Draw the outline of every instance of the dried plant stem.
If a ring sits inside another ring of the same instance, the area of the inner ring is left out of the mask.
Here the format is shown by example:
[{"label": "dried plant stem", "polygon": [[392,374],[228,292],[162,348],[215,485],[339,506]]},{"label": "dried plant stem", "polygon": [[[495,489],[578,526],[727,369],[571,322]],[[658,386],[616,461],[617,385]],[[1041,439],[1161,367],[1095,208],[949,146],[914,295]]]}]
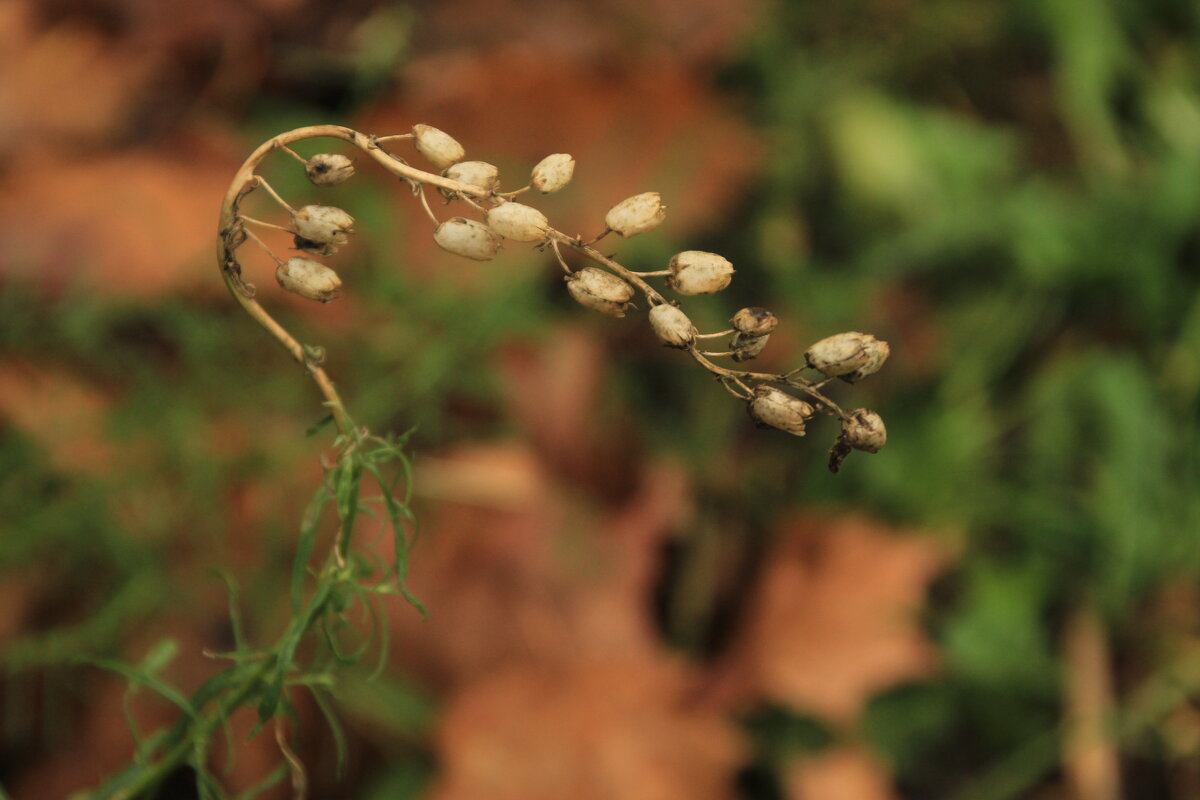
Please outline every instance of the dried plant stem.
[{"label": "dried plant stem", "polygon": [[293,790],[293,800],[307,800],[308,794],[308,783],[307,774],[302,762],[288,743],[281,718],[277,716],[274,721],[274,729],[275,739],[280,750],[289,765]]},{"label": "dried plant stem", "polygon": [[1063,772],[1075,796],[1092,800],[1117,800],[1121,795],[1120,771],[1115,728],[1116,705],[1110,661],[1111,655],[1107,634],[1098,613],[1089,605],[1080,605],[1069,616],[1064,634],[1064,650],[1065,740],[1063,746]]},{"label": "dried plant stem", "polygon": [[[288,350],[306,369],[324,396],[342,433],[351,433],[352,426],[332,383],[307,350],[268,314],[254,298],[253,288],[245,282],[234,252],[246,235],[238,209],[241,198],[260,185],[286,208],[291,208],[254,171],[271,152],[282,149],[299,158],[287,145],[301,140],[322,137],[339,139],[361,150],[388,172],[410,184],[418,196],[425,211],[434,222],[438,222],[423,192],[425,186],[437,187],[481,210],[508,202],[529,187],[506,193],[485,189],[416,168],[382,147],[379,143],[410,139],[412,134],[379,137],[367,135],[341,126],[320,125],[300,128],[282,133],[259,146],[238,171],[222,205],[218,259],[224,280],[242,307]],[[699,364],[724,381],[733,381],[748,392],[745,381],[780,384],[797,388],[817,401],[820,407],[846,420],[849,416],[820,390],[826,381],[814,382],[799,376],[799,369],[779,375],[729,369],[714,363],[708,358],[734,354],[734,350],[706,354],[693,346],[688,349]],[[635,286],[653,307],[668,301],[643,278],[665,275],[668,271],[638,272],[627,268],[592,246],[612,231],[606,230],[594,239],[586,241],[549,227],[546,237],[563,269],[571,272],[562,255],[561,246],[570,247]],[[703,334],[696,338],[717,338],[730,332]]]}]

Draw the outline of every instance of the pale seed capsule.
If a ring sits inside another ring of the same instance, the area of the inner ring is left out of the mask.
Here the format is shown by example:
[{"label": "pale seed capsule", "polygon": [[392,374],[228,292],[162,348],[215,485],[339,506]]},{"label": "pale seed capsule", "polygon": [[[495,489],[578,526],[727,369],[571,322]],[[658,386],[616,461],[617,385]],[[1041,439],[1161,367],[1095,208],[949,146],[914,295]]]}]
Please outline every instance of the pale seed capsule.
[{"label": "pale seed capsule", "polygon": [[315,242],[304,238],[297,234],[293,236],[294,248],[303,252],[309,255],[314,255],[320,257],[327,257],[336,253],[339,249],[337,245],[330,243]]},{"label": "pale seed capsule", "polygon": [[847,375],[861,369],[877,359],[881,365],[887,354],[887,345],[871,335],[857,332],[845,332],[828,337],[814,344],[806,351],[805,356],[808,365],[831,377]]},{"label": "pale seed capsule", "polygon": [[751,417],[761,424],[779,429],[797,436],[805,436],[805,421],[815,413],[813,407],[808,403],[773,387],[761,385],[756,388],[748,407]]},{"label": "pale seed capsule", "polygon": [[887,436],[885,427],[881,417],[877,413],[864,409],[856,409],[848,413],[850,419],[843,421],[842,432],[842,438],[852,448],[872,453],[878,452],[886,443]]},{"label": "pale seed capsule", "polygon": [[568,184],[572,178],[575,165],[575,160],[571,155],[559,153],[547,156],[532,169],[530,185],[539,192],[546,194],[556,192]]},{"label": "pale seed capsule", "polygon": [[580,304],[614,317],[623,317],[630,300],[634,293],[633,287],[621,279],[603,270],[592,267],[585,267],[565,277],[569,293]]},{"label": "pale seed capsule", "polygon": [[499,242],[494,233],[486,226],[479,222],[461,217],[453,217],[441,223],[434,232],[435,242],[444,249],[454,254],[478,261],[488,261],[496,255]]},{"label": "pale seed capsule", "polygon": [[854,371],[841,377],[845,382],[853,383],[869,375],[876,373],[882,366],[890,354],[890,348],[887,342],[872,338],[873,340],[865,345],[868,355],[867,362]]},{"label": "pale seed capsule", "polygon": [[668,265],[672,275],[665,281],[669,287],[681,295],[695,295],[719,292],[729,285],[735,270],[730,262],[718,254],[701,251],[684,251],[673,256]]},{"label": "pale seed capsule", "polygon": [[747,307],[739,310],[730,321],[731,326],[740,333],[752,336],[762,336],[773,332],[778,324],[778,318],[770,311],[761,307]]},{"label": "pale seed capsule", "polygon": [[440,169],[444,169],[461,160],[465,157],[465,151],[461,144],[448,134],[434,127],[423,124],[413,125],[414,143],[419,153]]},{"label": "pale seed capsule", "polygon": [[681,349],[685,349],[694,342],[697,331],[691,321],[683,311],[674,305],[666,304],[660,304],[650,309],[648,317],[656,336],[667,346]]},{"label": "pale seed capsule", "polygon": [[769,334],[754,336],[738,332],[734,336],[731,343],[731,350],[733,350],[733,360],[739,362],[750,360],[757,357],[764,350],[769,338]]},{"label": "pale seed capsule", "polygon": [[606,227],[624,238],[651,230],[661,224],[665,219],[665,207],[658,192],[647,192],[627,198],[610,209],[605,218]]},{"label": "pale seed capsule", "polygon": [[297,210],[293,216],[291,230],[299,236],[310,241],[325,244],[345,244],[348,240],[348,234],[353,233],[354,219],[346,212],[338,207],[310,205]]},{"label": "pale seed capsule", "polygon": [[549,221],[542,213],[533,207],[513,202],[507,202],[488,210],[487,215],[487,224],[496,234],[515,241],[528,242],[543,241],[547,236]]},{"label": "pale seed capsule", "polygon": [[[442,171],[442,176],[477,187],[486,191],[492,191],[498,186],[499,180],[498,168],[490,163],[479,161],[463,161],[454,164]],[[454,194],[448,190],[442,189],[443,194]]]},{"label": "pale seed capsule", "polygon": [[276,272],[276,278],[280,286],[286,290],[306,298],[324,303],[334,300],[341,296],[342,292],[340,279],[334,270],[316,261],[300,257],[294,257],[278,265]]},{"label": "pale seed capsule", "polygon": [[307,160],[305,167],[308,178],[315,186],[330,186],[342,183],[354,175],[355,171],[352,160],[345,155],[321,153]]}]

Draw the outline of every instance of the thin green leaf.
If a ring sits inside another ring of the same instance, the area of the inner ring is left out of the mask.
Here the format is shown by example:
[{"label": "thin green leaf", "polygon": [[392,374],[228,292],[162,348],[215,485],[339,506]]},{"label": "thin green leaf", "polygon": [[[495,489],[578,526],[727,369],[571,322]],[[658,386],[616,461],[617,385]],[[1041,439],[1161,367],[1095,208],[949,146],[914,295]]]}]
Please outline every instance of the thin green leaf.
[{"label": "thin green leaf", "polygon": [[305,432],[305,437],[313,437],[329,426],[334,420],[334,415],[330,413],[308,426]]},{"label": "thin green leaf", "polygon": [[291,590],[293,614],[298,614],[302,606],[304,583],[309,561],[315,548],[316,536],[322,512],[330,499],[328,490],[323,485],[317,491],[308,505],[302,518],[295,559],[293,565]]},{"label": "thin green leaf", "polygon": [[232,574],[220,567],[214,567],[213,570],[226,585],[228,594],[228,611],[230,619],[231,629],[235,645],[235,652],[239,653],[247,649],[242,620],[239,605],[239,593],[236,580]]},{"label": "thin green leaf", "polygon": [[319,584],[303,614],[294,618],[291,625],[279,647],[274,678],[264,689],[262,699],[258,707],[260,726],[273,717],[281,701],[286,677],[293,664],[296,651],[302,638],[322,612],[330,599],[333,583],[327,581]]},{"label": "thin green leaf", "polygon": [[171,638],[166,638],[155,644],[139,664],[139,669],[149,675],[155,675],[171,663],[178,654],[180,649],[178,642]]},{"label": "thin green leaf", "polygon": [[196,717],[196,712],[191,703],[182,693],[152,675],[148,674],[142,670],[111,659],[84,659],[82,662],[120,674],[132,682],[150,689],[182,710],[188,717],[194,721]]},{"label": "thin green leaf", "polygon": [[354,528],[355,519],[359,509],[358,499],[360,478],[365,463],[361,451],[354,449],[343,454],[335,469],[334,477],[336,507],[341,526],[339,534],[339,550],[344,553],[348,548],[348,544]]},{"label": "thin green leaf", "polygon": [[324,715],[334,739],[336,760],[336,774],[339,781],[344,775],[348,751],[345,734],[341,724],[329,701],[316,686],[311,686],[310,691],[318,707]]},{"label": "thin green leaf", "polygon": [[376,604],[370,597],[366,601],[371,612],[372,624],[378,635],[378,644],[379,654],[375,668],[367,679],[374,680],[383,673],[388,659],[390,643],[390,619],[386,603],[379,599],[377,608]]}]

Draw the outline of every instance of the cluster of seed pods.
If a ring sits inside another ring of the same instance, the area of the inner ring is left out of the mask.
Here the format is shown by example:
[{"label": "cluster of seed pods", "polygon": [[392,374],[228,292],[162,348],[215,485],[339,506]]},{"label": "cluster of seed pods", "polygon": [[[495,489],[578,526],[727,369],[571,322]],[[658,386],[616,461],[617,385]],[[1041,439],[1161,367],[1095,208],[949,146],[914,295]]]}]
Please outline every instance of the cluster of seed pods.
[{"label": "cluster of seed pods", "polygon": [[[639,291],[647,300],[649,325],[663,345],[686,351],[733,395],[743,401],[756,423],[802,437],[810,420],[819,413],[834,416],[842,425],[830,455],[829,468],[836,473],[851,450],[876,453],[886,444],[886,429],[878,413],[861,408],[845,411],[825,394],[824,386],[835,379],[852,384],[880,370],[889,355],[888,343],[858,331],[839,333],[816,342],[804,352],[804,366],[781,374],[755,372],[737,367],[761,354],[779,323],[775,314],[761,307],[742,308],[731,317],[728,330],[702,334],[676,300],[670,300],[647,280],[661,277],[667,291],[683,297],[720,292],[730,285],[735,271],[731,261],[715,253],[691,250],[675,253],[663,269],[641,272],[628,269],[592,246],[610,233],[625,239],[655,229],[666,219],[666,208],[657,192],[645,192],[622,200],[607,211],[604,232],[588,241],[555,230],[541,211],[514,199],[527,192],[552,193],[564,188],[572,179],[576,161],[568,154],[550,154],[533,168],[527,186],[511,191],[501,190],[499,170],[487,162],[466,160],[465,150],[451,135],[421,123],[409,133],[384,137],[362,137],[380,151],[383,143],[409,139],[418,153],[438,170],[433,174],[413,168],[399,154],[383,151],[406,168],[403,174],[434,224],[433,239],[440,248],[464,258],[483,262],[494,258],[505,240],[551,248],[564,271],[567,291],[574,300],[587,308],[618,318],[625,316]],[[353,234],[354,219],[342,209],[322,205],[290,206],[257,175],[251,188],[264,187],[291,215],[285,227],[237,214],[237,232],[258,240],[244,228],[249,223],[288,230],[300,255],[284,260],[274,255],[277,281],[283,289],[314,301],[328,302],[342,295],[342,283],[335,271],[315,259],[333,255]],[[328,153],[305,158],[279,144],[302,163],[312,184],[334,186],[354,176],[354,163],[345,155]],[[448,202],[462,201],[471,210],[439,221],[425,197],[425,185],[434,184]],[[573,250],[592,261],[591,265],[572,268],[563,257],[563,249]],[[721,351],[701,349],[704,341],[724,339],[727,346]],[[720,358],[729,358],[735,366],[721,366]]]}]

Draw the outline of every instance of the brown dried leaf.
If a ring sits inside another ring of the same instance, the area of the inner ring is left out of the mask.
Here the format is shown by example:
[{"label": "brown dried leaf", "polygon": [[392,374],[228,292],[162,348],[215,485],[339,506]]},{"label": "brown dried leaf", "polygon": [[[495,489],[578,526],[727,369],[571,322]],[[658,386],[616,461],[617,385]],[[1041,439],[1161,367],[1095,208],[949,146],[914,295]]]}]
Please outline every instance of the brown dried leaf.
[{"label": "brown dried leaf", "polygon": [[644,470],[636,493],[608,510],[564,488],[530,450],[517,444],[475,447],[425,458],[416,474],[418,496],[437,498],[436,508],[422,510],[422,536],[414,557],[411,588],[432,609],[438,624],[428,626],[408,612],[393,615],[397,657],[435,686],[452,687],[490,673],[507,664],[530,661],[551,663],[586,655],[657,653],[660,649],[651,615],[649,596],[660,544],[686,509],[684,481],[677,467],[660,466]]},{"label": "brown dried leaf", "polygon": [[114,454],[113,446],[103,435],[103,422],[111,401],[101,390],[66,372],[46,369],[25,362],[9,360],[0,363],[0,420],[7,420],[45,449],[52,464],[63,471],[97,472],[111,466]]},{"label": "brown dried leaf", "polygon": [[715,800],[733,797],[732,775],[743,754],[735,725],[717,713],[689,702],[690,678],[685,670],[665,658],[644,661],[617,656],[607,660],[577,661],[563,667],[533,665],[491,675],[458,694],[446,712],[436,738],[443,765],[442,777],[431,796],[437,800],[465,800],[486,797],[492,800],[625,800],[632,797],[641,800]]},{"label": "brown dried leaf", "polygon": [[942,549],[927,537],[904,535],[863,518],[850,517],[833,520],[800,519],[788,526],[769,559],[749,612],[747,630],[734,655],[735,670],[742,670],[752,692],[844,725],[857,719],[866,700],[875,692],[896,683],[928,674],[935,664],[934,650],[919,630],[916,617],[928,583],[946,559]]},{"label": "brown dried leaf", "polygon": [[757,2],[730,3],[725,0],[601,0],[526,0],[520,4],[520,13],[514,13],[513,4],[474,0],[451,0],[431,6],[422,21],[424,35],[420,43],[424,53],[467,48],[477,51],[518,41],[537,54],[554,58],[568,57],[608,68],[617,53],[627,58],[650,58],[661,61],[700,63],[726,58],[755,20]]},{"label": "brown dried leaf", "polygon": [[795,760],[787,767],[784,777],[786,796],[792,800],[895,800],[888,770],[866,750],[850,745],[828,750],[815,756]]},{"label": "brown dried leaf", "polygon": [[76,21],[62,21],[42,30],[36,21],[36,5],[25,2],[0,3],[0,46],[4,53],[4,69],[0,71],[0,153],[54,143],[62,139],[95,139],[107,136],[120,126],[154,67],[148,60],[131,58],[112,45],[100,32]]},{"label": "brown dried leaf", "polygon": [[6,259],[0,274],[17,275],[47,286],[80,285],[106,292],[150,295],[185,285],[202,284],[221,290],[212,256],[215,238],[215,205],[223,195],[235,166],[206,148],[179,145],[173,153],[132,152],[91,160],[29,159],[9,172],[0,199],[0,236],[6,243]]}]

